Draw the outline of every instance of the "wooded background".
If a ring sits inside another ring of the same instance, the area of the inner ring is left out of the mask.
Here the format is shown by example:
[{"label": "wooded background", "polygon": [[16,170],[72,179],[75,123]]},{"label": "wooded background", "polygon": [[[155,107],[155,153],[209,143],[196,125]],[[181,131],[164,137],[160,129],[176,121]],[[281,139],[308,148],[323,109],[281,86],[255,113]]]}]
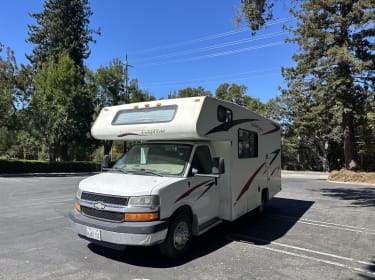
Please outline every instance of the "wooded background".
[{"label": "wooded background", "polygon": [[[282,127],[282,165],[283,169],[316,170],[349,169],[375,171],[375,102],[374,97],[375,61],[375,26],[374,22],[375,4],[374,0],[342,1],[297,0],[291,3],[290,12],[298,21],[296,27],[286,27],[292,36],[286,42],[298,43],[299,49],[293,56],[295,67],[284,67],[280,69],[287,84],[287,88],[280,88],[280,95],[266,103],[247,95],[247,86],[223,82],[213,93],[201,87],[188,88],[169,93],[168,98],[209,95],[238,104],[280,123]],[[45,0],[43,12],[30,14],[36,21],[35,26],[30,24],[27,41],[34,45],[32,53],[27,55],[30,64],[18,65],[11,47],[0,44],[0,159],[34,159],[54,161],[98,161],[103,153],[111,153],[114,159],[120,155],[124,146],[122,143],[102,142],[94,140],[90,134],[90,128],[101,109],[105,106],[156,99],[153,94],[139,88],[137,79],[128,80],[128,62],[115,57],[107,66],[92,70],[84,66],[84,62],[90,55],[89,43],[95,42],[94,37],[100,38],[100,32],[90,29],[90,18],[92,11],[88,0]],[[241,0],[239,4],[238,22],[246,21],[254,36],[273,16],[274,1],[270,0]]]}]

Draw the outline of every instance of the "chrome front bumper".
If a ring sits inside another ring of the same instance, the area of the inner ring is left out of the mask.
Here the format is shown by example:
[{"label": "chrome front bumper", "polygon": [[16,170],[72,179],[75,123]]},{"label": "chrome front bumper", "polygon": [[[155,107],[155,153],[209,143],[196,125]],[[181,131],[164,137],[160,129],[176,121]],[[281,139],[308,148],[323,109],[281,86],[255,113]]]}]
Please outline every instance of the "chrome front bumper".
[{"label": "chrome front bumper", "polygon": [[69,214],[68,218],[72,228],[79,235],[91,241],[90,237],[87,232],[87,228],[94,228],[100,230],[100,240],[92,240],[97,243],[101,242],[106,243],[122,245],[129,245],[148,246],[160,243],[164,241],[166,237],[168,228],[168,221],[138,222],[126,222],[120,223],[97,220],[83,215],[76,210],[72,210]]}]

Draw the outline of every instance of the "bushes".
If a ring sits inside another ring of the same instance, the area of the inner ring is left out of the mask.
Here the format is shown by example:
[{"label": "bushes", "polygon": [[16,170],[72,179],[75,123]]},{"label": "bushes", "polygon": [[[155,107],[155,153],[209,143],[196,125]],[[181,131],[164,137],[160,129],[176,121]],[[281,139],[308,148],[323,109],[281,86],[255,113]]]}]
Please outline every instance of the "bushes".
[{"label": "bushes", "polygon": [[52,163],[43,161],[19,160],[0,160],[0,174],[3,173],[54,173],[77,172],[93,172],[100,171],[100,163],[92,162],[56,162]]}]

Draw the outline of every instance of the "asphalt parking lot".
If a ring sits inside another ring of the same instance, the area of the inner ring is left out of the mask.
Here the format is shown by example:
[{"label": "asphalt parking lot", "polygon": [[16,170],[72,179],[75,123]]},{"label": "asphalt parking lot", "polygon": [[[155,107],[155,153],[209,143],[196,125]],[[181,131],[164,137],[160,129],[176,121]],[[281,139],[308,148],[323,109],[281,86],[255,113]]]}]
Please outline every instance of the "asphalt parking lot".
[{"label": "asphalt parking lot", "polygon": [[195,240],[190,254],[184,259],[171,261],[162,257],[156,248],[127,247],[123,252],[99,247],[91,244],[77,237],[71,230],[66,217],[68,212],[73,206],[74,195],[78,182],[85,176],[28,176],[14,177],[0,176],[0,279],[167,279],[375,279],[375,186],[328,183],[322,176],[286,174],[283,178],[283,191],[268,204],[262,217],[250,216],[233,223],[222,224]]}]

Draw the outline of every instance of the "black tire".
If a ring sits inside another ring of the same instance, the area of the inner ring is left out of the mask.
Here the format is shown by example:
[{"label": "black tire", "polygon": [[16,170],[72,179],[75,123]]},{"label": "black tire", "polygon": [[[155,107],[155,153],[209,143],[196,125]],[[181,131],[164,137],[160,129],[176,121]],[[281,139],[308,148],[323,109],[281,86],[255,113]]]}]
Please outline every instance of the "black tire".
[{"label": "black tire", "polygon": [[170,258],[177,258],[183,256],[188,250],[190,246],[192,237],[192,225],[191,227],[192,221],[191,216],[184,212],[180,212],[180,213],[176,215],[170,223],[166,239],[160,246],[160,250],[163,255]]}]

